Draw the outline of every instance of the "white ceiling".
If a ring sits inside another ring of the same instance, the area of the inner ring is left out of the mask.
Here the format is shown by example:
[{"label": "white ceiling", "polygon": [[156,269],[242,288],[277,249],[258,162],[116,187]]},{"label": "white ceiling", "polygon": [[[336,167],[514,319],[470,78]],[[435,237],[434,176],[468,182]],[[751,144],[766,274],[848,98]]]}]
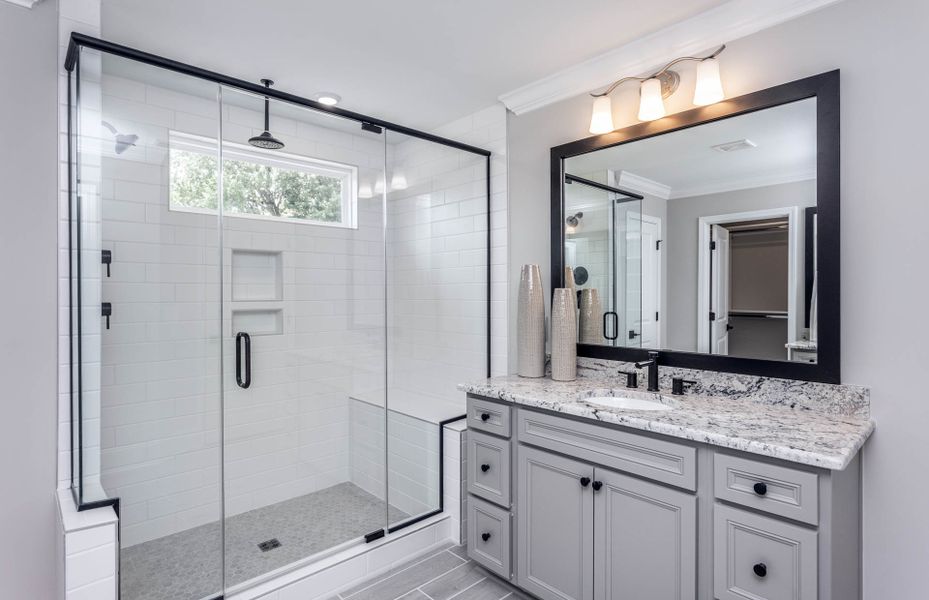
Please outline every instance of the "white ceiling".
[{"label": "white ceiling", "polygon": [[419,128],[429,129],[493,104],[500,95],[721,4],[726,0],[589,0],[569,3],[559,0],[385,0],[318,2],[303,0],[102,0],[103,38],[247,80],[271,77],[280,89],[308,97],[320,91],[333,91],[343,96],[342,107]]},{"label": "white ceiling", "polygon": [[[579,174],[610,170],[633,174],[670,188],[670,199],[737,189],[741,189],[814,178],[816,171],[816,99],[808,99],[610,148],[567,159],[565,169],[568,173]],[[712,146],[742,139],[752,140],[757,147],[726,153],[714,150]]]}]

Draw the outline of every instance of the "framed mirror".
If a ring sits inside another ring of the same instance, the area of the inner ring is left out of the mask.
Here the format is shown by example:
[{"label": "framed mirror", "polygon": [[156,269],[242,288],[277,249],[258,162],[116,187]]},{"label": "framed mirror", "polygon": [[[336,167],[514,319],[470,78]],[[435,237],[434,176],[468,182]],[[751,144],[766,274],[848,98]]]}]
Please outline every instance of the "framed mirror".
[{"label": "framed mirror", "polygon": [[651,350],[661,350],[660,364],[674,366],[835,383],[840,380],[839,151],[839,71],[832,71],[703,107],[551,148],[552,287],[576,286],[579,310],[578,356],[639,361]]}]

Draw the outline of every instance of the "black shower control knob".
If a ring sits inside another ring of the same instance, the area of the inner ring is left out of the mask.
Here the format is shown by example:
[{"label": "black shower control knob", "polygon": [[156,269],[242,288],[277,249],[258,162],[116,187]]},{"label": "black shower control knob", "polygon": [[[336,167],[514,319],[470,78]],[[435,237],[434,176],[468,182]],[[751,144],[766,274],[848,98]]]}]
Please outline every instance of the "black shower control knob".
[{"label": "black shower control knob", "polygon": [[764,578],[767,573],[767,566],[763,563],[758,563],[753,566],[753,573],[760,578]]},{"label": "black shower control knob", "polygon": [[580,479],[580,483],[582,487],[586,487],[590,484],[591,480],[589,477],[581,477]]},{"label": "black shower control knob", "polygon": [[488,464],[482,464],[480,468],[481,468],[481,471],[486,473],[490,469],[490,465]]},{"label": "black shower control knob", "polygon": [[481,537],[484,542],[486,542],[491,538],[491,534],[487,532],[481,534]]},{"label": "black shower control knob", "polygon": [[758,482],[753,485],[753,489],[756,495],[761,496],[765,496],[767,492],[767,488],[766,484],[762,482]]},{"label": "black shower control knob", "polygon": [[489,420],[490,419],[490,415],[487,413],[482,413],[480,416],[481,420],[485,422]]}]

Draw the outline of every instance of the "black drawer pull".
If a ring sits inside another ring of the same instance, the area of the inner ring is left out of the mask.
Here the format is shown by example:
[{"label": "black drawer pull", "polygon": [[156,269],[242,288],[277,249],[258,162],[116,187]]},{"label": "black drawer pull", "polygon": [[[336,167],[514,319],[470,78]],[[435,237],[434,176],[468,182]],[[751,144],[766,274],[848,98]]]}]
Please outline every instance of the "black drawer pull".
[{"label": "black drawer pull", "polygon": [[756,495],[761,496],[765,496],[767,492],[767,488],[766,484],[762,482],[758,482],[753,485],[753,489]]},{"label": "black drawer pull", "polygon": [[753,566],[753,573],[760,578],[764,578],[767,573],[767,566],[763,563],[758,563]]},{"label": "black drawer pull", "polygon": [[482,464],[480,467],[482,472],[486,473],[490,469],[490,465],[488,464]]},{"label": "black drawer pull", "polygon": [[580,479],[580,483],[582,487],[586,487],[590,484],[591,480],[589,477],[581,477]]},{"label": "black drawer pull", "polygon": [[485,422],[489,420],[490,419],[490,415],[487,413],[482,413],[480,416],[481,420]]},{"label": "black drawer pull", "polygon": [[491,534],[487,532],[481,534],[481,537],[484,542],[486,542],[491,538]]},{"label": "black drawer pull", "polygon": [[602,487],[603,483],[600,481],[594,481],[592,485],[594,491],[599,491]]}]

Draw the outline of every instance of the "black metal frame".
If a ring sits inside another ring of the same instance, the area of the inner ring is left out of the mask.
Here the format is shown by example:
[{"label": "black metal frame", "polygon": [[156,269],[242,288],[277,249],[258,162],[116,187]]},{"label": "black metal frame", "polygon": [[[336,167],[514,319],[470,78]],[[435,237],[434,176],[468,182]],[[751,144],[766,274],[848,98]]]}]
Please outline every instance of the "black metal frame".
[{"label": "black metal frame", "polygon": [[[486,373],[490,377],[492,337],[491,312],[492,275],[491,260],[492,227],[491,206],[491,151],[359,113],[321,104],[312,100],[235,78],[121,45],[78,33],[72,33],[64,65],[68,75],[68,108],[69,244],[71,249],[71,227],[75,218],[80,221],[81,198],[75,194],[72,166],[75,162],[72,114],[72,103],[79,100],[79,87],[76,91],[78,98],[71,99],[71,78],[76,77],[79,86],[80,68],[79,53],[81,47],[88,48],[230,87],[356,121],[366,130],[381,133],[384,129],[485,157],[487,242],[486,329]],[[83,502],[83,478],[82,409],[82,392],[79,367],[77,383],[73,375],[74,352],[72,343],[69,349],[72,367],[70,378],[72,436],[71,451],[75,451],[73,419],[78,418],[78,434],[77,447],[79,472],[75,475],[72,460],[71,489],[78,511],[111,506],[119,515],[119,497],[90,502]],[[444,512],[444,461],[439,461],[439,509],[386,528],[389,534]],[[69,287],[69,342],[73,337],[76,325],[79,339],[81,334],[81,300],[79,286],[76,300]],[[444,429],[447,424],[466,418],[462,415],[439,422],[439,452],[441,456],[444,444]],[[80,286],[80,257],[78,253],[77,272],[78,282]],[[74,276],[69,253],[69,279]],[[75,299],[77,304],[78,316],[75,323],[74,312]],[[79,343],[77,361],[81,365],[81,348]],[[78,248],[80,251],[80,228],[78,228]],[[77,415],[73,414],[77,396]],[[72,214],[72,200],[77,214]]]},{"label": "black metal frame", "polygon": [[[551,262],[552,288],[563,287],[564,243],[564,162],[567,158],[805,99],[816,97],[817,133],[817,177],[816,182],[818,222],[817,239],[818,349],[818,363],[807,363],[741,358],[663,349],[660,355],[661,365],[832,383],[841,383],[840,353],[840,113],[839,71],[835,70],[666,117],[655,121],[642,123],[619,130],[553,147],[550,154],[551,174]],[[647,349],[578,344],[578,356],[625,361],[639,361],[647,358]]]}]

